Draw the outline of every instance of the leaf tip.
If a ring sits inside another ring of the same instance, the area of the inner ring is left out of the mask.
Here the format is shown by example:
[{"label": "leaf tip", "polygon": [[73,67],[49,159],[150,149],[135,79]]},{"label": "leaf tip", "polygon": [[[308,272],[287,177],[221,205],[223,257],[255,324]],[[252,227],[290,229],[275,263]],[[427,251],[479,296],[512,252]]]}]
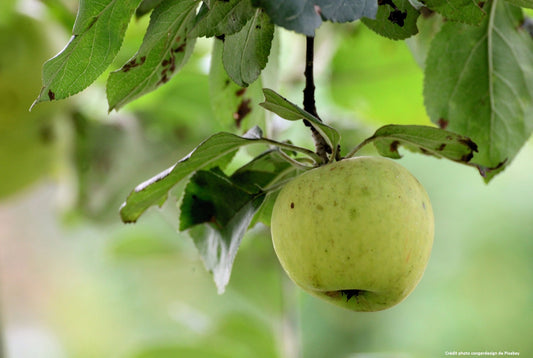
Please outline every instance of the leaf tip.
[{"label": "leaf tip", "polygon": [[[43,98],[43,94],[46,88],[46,87],[43,86],[39,94],[32,104],[31,105],[29,109],[29,112],[31,112],[35,106],[44,101],[45,101]],[[55,94],[53,91],[49,90],[48,93],[48,97],[50,101],[55,99]]]},{"label": "leaf tip", "polygon": [[119,213],[121,220],[124,224],[131,224],[136,223],[137,219],[137,217],[131,217],[126,211],[127,206],[128,204],[126,200],[120,207],[119,209]]},{"label": "leaf tip", "polygon": [[484,179],[485,183],[489,183],[492,178],[497,174],[503,170],[505,166],[508,161],[508,157],[493,167],[487,167],[479,164],[473,163],[469,165],[471,165],[478,169],[479,173]]},{"label": "leaf tip", "polygon": [[34,100],[34,101],[29,108],[28,111],[31,112],[36,105],[40,102],[39,100],[39,96],[38,98]]},{"label": "leaf tip", "polygon": [[217,287],[217,293],[220,295],[224,294],[226,288],[227,282],[223,283],[215,282]]}]

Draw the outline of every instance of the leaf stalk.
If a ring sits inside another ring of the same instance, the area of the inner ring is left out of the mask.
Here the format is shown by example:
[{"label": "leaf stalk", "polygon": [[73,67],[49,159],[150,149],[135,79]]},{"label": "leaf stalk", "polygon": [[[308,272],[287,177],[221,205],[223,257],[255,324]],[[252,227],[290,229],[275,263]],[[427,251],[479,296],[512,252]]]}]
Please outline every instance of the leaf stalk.
[{"label": "leaf stalk", "polygon": [[261,137],[260,141],[264,143],[270,144],[279,148],[297,152],[304,154],[308,156],[313,159],[317,166],[323,163],[323,159],[316,153],[309,149],[293,145],[288,143],[280,142],[265,137]]}]

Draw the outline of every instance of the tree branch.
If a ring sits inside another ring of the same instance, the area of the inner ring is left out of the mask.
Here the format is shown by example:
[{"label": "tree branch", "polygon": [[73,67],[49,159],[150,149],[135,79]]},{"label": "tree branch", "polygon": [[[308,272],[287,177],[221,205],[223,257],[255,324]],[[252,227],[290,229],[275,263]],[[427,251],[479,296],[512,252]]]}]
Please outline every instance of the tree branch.
[{"label": "tree branch", "polygon": [[[304,96],[303,103],[305,110],[313,115],[321,121],[316,109],[315,99],[314,68],[314,37],[308,36],[306,38],[306,55],[304,75],[306,84],[303,92]],[[311,129],[312,135],[315,143],[316,153],[322,158],[323,163],[327,163],[329,160],[327,155],[332,153],[332,149],[326,141],[314,127],[306,120],[304,120],[304,124]]]},{"label": "tree branch", "polygon": [[305,77],[305,87],[303,92],[304,96],[303,103],[305,110],[320,119],[317,113],[315,101],[315,95],[314,72],[314,37],[307,36],[306,41],[306,55],[304,75]]}]

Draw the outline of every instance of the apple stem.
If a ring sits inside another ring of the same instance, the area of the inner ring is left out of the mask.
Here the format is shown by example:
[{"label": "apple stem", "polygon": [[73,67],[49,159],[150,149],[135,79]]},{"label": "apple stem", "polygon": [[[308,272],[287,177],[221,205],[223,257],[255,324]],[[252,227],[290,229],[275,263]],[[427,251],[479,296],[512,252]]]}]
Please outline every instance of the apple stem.
[{"label": "apple stem", "polygon": [[[306,84],[302,94],[304,95],[303,102],[304,110],[314,115],[317,119],[321,120],[317,112],[315,98],[314,69],[314,37],[310,36],[306,36],[306,55],[304,75]],[[332,154],[332,149],[323,136],[306,120],[303,121],[305,125],[310,128],[315,144],[316,152],[322,159],[324,164],[329,161],[328,154]]]}]

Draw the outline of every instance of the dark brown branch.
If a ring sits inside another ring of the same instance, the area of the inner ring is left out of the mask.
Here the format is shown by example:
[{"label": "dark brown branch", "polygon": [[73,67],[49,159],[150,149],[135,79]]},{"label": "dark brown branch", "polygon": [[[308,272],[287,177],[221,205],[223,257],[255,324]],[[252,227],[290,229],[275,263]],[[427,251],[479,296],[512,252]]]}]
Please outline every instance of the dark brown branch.
[{"label": "dark brown branch", "polygon": [[[315,116],[319,120],[321,120],[316,110],[315,97],[314,71],[314,37],[308,36],[306,38],[306,55],[304,75],[306,84],[303,92],[304,96],[303,103],[305,110]],[[328,154],[332,154],[332,149],[323,136],[306,120],[304,120],[304,124],[311,129],[312,134],[315,144],[316,152],[322,159],[324,163],[328,163]]]},{"label": "dark brown branch", "polygon": [[307,36],[306,41],[306,55],[304,75],[305,77],[305,87],[303,92],[304,96],[303,104],[306,111],[312,114],[316,117],[320,119],[317,113],[315,101],[315,95],[314,72],[314,37]]}]

